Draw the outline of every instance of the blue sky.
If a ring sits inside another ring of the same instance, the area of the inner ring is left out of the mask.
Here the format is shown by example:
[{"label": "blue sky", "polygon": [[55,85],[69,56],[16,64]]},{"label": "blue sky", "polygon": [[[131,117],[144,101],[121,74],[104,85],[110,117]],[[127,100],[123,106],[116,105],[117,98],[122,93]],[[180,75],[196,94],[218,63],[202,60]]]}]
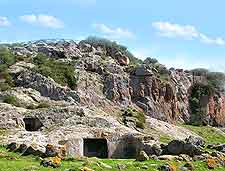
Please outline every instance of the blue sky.
[{"label": "blue sky", "polygon": [[203,67],[216,71],[225,71],[225,24],[222,20],[225,16],[224,8],[225,1],[219,0],[210,1],[200,0],[190,0],[186,1],[176,0],[167,1],[163,0],[84,0],[0,0],[0,42],[10,42],[54,38],[60,38],[80,40],[90,35],[105,37],[119,42],[125,45],[138,57],[144,59],[144,57],[154,57],[167,66],[188,69],[199,67]]}]

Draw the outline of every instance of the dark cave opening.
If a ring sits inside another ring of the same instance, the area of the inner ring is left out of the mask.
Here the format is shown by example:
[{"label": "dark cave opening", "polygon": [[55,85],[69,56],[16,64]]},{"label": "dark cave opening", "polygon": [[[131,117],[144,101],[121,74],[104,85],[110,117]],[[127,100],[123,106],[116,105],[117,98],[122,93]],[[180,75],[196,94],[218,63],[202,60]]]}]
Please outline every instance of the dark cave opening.
[{"label": "dark cave opening", "polygon": [[83,142],[84,148],[84,156],[89,157],[107,158],[108,158],[108,151],[107,140],[105,139],[84,139],[84,144]]},{"label": "dark cave opening", "polygon": [[24,118],[23,120],[25,124],[25,129],[28,131],[39,131],[40,129],[43,125],[41,121],[37,118]]}]

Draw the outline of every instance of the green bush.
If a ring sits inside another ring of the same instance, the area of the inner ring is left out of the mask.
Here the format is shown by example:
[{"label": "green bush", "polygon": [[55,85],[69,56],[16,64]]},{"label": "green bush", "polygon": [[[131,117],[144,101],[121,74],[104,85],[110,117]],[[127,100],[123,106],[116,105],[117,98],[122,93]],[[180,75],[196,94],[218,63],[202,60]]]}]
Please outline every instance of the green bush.
[{"label": "green bush", "polygon": [[15,62],[15,57],[13,53],[11,51],[6,48],[0,48],[0,64],[5,64],[9,66],[10,65],[14,64]]},{"label": "green bush", "polygon": [[39,54],[33,59],[33,63],[37,65],[38,66],[34,69],[38,72],[43,75],[47,77],[51,77],[53,79],[58,83],[64,86],[67,85],[71,88],[73,89],[75,88],[77,79],[76,80],[75,74],[75,70],[73,66],[69,64],[63,62],[55,61],[57,60],[47,58],[44,54]]},{"label": "green bush", "polygon": [[43,108],[49,108],[50,106],[48,103],[44,102],[40,102],[37,106],[32,104],[28,106],[27,105],[27,109],[31,109],[31,110]]},{"label": "green bush", "polygon": [[191,70],[192,74],[195,76],[201,76],[205,77],[209,85],[216,91],[224,91],[225,75],[224,73],[220,72],[210,72],[209,70],[202,68],[199,68]]},{"label": "green bush", "polygon": [[5,96],[3,100],[4,104],[5,103],[11,104],[18,107],[20,106],[19,103],[18,99],[14,96]]},{"label": "green bush", "polygon": [[38,104],[37,108],[49,108],[51,106],[49,104],[45,102],[42,102]]},{"label": "green bush", "polygon": [[107,39],[104,38],[92,37],[93,36],[89,37],[85,40],[81,41],[80,44],[85,43],[87,43],[95,47],[101,46],[99,47],[101,47],[106,51],[108,56],[113,55],[114,53],[114,55],[118,52],[120,52],[125,55],[130,59],[130,63],[133,65],[136,65],[142,63],[142,60],[139,59],[135,57],[134,56],[125,46],[121,45],[114,41],[111,41]]},{"label": "green bush", "polygon": [[14,86],[14,83],[11,75],[9,74],[8,69],[9,66],[15,63],[15,57],[13,53],[8,49],[3,47],[0,47],[0,91],[5,91],[9,89],[13,86]]},{"label": "green bush", "polygon": [[192,74],[196,76],[206,76],[209,72],[210,71],[204,68],[197,68],[192,70],[191,69]]},{"label": "green bush", "polygon": [[216,90],[220,91],[224,91],[225,75],[224,73],[218,72],[209,72],[207,75],[208,84]]},{"label": "green bush", "polygon": [[2,82],[4,83],[0,83],[0,91],[5,91],[10,89],[12,87],[10,86],[6,83]]},{"label": "green bush", "polygon": [[158,61],[156,58],[152,58],[148,57],[144,60],[144,64],[149,65],[153,65],[159,62]]},{"label": "green bush", "polygon": [[196,125],[200,125],[204,124],[206,118],[207,110],[207,106],[203,106],[201,102],[201,100],[205,100],[202,98],[208,98],[214,94],[214,92],[213,88],[209,85],[202,84],[198,83],[195,83],[191,88],[191,93],[189,99],[190,108],[191,112],[191,123]]}]

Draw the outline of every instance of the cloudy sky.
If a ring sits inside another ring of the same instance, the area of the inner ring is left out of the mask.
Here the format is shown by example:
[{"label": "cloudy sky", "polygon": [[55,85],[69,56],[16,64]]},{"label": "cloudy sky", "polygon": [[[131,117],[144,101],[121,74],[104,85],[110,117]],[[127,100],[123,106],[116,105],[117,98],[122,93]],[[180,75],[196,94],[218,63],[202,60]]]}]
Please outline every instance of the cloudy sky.
[{"label": "cloudy sky", "polygon": [[0,42],[10,42],[54,38],[61,38],[79,40],[84,38],[90,35],[103,37],[120,42],[125,45],[138,57],[143,59],[146,57],[154,57],[167,66],[188,69],[199,67],[204,67],[212,70],[225,71],[225,25],[223,21],[225,14],[224,8],[225,4],[222,0],[207,1],[203,0],[189,0],[187,1],[175,0],[97,0],[0,0]]}]

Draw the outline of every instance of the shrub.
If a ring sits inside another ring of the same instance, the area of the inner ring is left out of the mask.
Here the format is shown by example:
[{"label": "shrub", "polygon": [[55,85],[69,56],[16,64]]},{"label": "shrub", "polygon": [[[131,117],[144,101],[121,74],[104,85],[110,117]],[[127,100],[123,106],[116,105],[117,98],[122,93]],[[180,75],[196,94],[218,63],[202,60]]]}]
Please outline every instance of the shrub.
[{"label": "shrub", "polygon": [[136,110],[137,109],[128,108],[127,110],[123,112],[122,117],[123,115],[123,121],[125,125],[127,122],[126,116],[127,117],[132,117],[136,118],[136,120],[135,124],[137,128],[145,129],[143,128],[145,128],[145,124],[146,120],[145,115],[144,113]]},{"label": "shrub", "polygon": [[9,66],[10,65],[14,64],[15,62],[15,57],[11,51],[9,49],[5,48],[1,47],[3,48],[0,48],[0,64],[5,64]]},{"label": "shrub", "polygon": [[209,85],[216,91],[224,91],[225,75],[224,73],[220,72],[210,72],[209,70],[202,68],[199,68],[191,70],[192,74],[195,76],[204,76],[206,79]]},{"label": "shrub", "polygon": [[218,72],[209,72],[207,75],[208,84],[216,90],[220,91],[224,91],[225,75],[224,73]]},{"label": "shrub", "polygon": [[104,38],[92,37],[93,36],[87,38],[87,39],[80,42],[82,45],[82,43],[86,43],[90,44],[95,47],[96,47],[100,46],[101,47],[106,51],[108,56],[114,55],[118,52],[120,52],[125,55],[130,59],[130,63],[134,65],[136,65],[142,63],[142,61],[134,56],[125,46],[121,45],[114,41],[111,41],[107,39]]},{"label": "shrub", "polygon": [[41,104],[40,102],[36,108],[49,108],[51,106],[49,104],[45,102],[41,102]]},{"label": "shrub", "polygon": [[202,84],[198,83],[197,83],[193,85],[191,89],[191,93],[189,99],[190,108],[191,112],[191,120],[192,124],[200,125],[204,124],[206,118],[207,110],[207,106],[203,106],[203,105],[201,102],[202,99],[203,101],[203,98],[208,98],[214,94],[214,92],[213,88],[209,85]]},{"label": "shrub", "polygon": [[10,89],[12,87],[10,86],[6,83],[0,83],[0,91],[5,91]]},{"label": "shrub", "polygon": [[198,68],[191,70],[192,74],[196,76],[203,76],[208,75],[206,74],[210,71],[209,70],[202,68]]},{"label": "shrub", "polygon": [[11,104],[18,107],[20,106],[18,100],[15,96],[5,96],[3,100],[4,104],[5,103]]},{"label": "shrub", "polygon": [[144,64],[149,65],[153,65],[159,62],[158,61],[156,58],[152,58],[148,57],[144,60]]},{"label": "shrub", "polygon": [[39,54],[33,59],[33,63],[37,65],[36,69],[35,70],[41,74],[47,77],[51,77],[53,79],[58,83],[65,86],[66,85],[73,89],[75,88],[77,79],[76,80],[75,74],[75,70],[73,66],[64,62],[60,62],[53,59],[49,59],[43,54]]}]

